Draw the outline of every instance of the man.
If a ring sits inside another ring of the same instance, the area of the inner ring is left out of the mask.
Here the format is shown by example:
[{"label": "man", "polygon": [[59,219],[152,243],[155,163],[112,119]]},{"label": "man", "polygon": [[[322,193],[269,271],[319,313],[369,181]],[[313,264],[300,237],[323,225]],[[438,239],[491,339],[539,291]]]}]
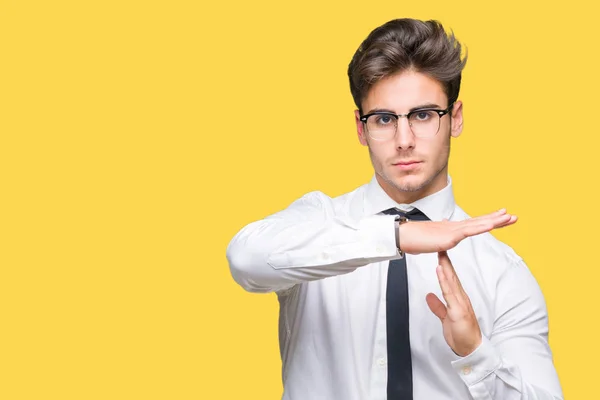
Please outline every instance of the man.
[{"label": "man", "polygon": [[545,300],[526,264],[511,248],[494,238],[489,231],[514,224],[517,218],[503,210],[472,219],[455,203],[448,167],[450,140],[460,135],[463,123],[462,103],[458,98],[461,76],[467,58],[461,59],[461,46],[438,22],[398,19],[378,27],[361,43],[348,68],[352,96],[356,104],[355,118],[359,142],[368,148],[374,171],[373,180],[335,199],[317,191],[306,194],[283,210],[242,227],[226,250],[233,279],[250,292],[276,292],[280,303],[280,346],[283,366],[284,400],[340,399],[345,400],[384,399],[446,400],[455,399],[563,399],[548,342],[548,322]]}]

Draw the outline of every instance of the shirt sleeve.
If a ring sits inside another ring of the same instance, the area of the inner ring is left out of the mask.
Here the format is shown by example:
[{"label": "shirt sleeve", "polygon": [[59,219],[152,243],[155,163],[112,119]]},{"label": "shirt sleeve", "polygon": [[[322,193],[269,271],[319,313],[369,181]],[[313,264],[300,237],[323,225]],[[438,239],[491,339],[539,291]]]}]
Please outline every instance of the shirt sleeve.
[{"label": "shirt sleeve", "polygon": [[548,320],[545,301],[538,284],[522,260],[518,264],[510,268],[499,281],[496,304],[496,317],[492,334],[489,338],[484,336],[481,344],[472,354],[452,362],[454,368],[468,387],[474,400],[563,400],[563,394],[555,368],[549,343]]},{"label": "shirt sleeve", "polygon": [[380,261],[402,258],[396,247],[394,215],[375,215],[357,219],[336,212],[331,198],[320,192],[310,192],[295,201],[286,208],[261,220],[252,222],[244,226],[232,239],[227,247],[226,254],[231,273],[235,281],[247,291],[264,293],[284,290],[299,283],[352,272],[359,267]]}]

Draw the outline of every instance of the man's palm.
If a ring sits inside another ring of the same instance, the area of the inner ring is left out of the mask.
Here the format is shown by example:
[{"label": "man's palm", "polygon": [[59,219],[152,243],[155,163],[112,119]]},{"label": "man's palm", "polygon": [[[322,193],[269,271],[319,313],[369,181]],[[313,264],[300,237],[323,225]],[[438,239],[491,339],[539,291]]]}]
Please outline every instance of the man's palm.
[{"label": "man's palm", "polygon": [[454,247],[462,240],[468,237],[477,235],[510,225],[514,224],[517,220],[516,216],[506,213],[505,209],[490,214],[461,221],[410,221],[401,225],[399,235],[400,247],[405,253],[414,254],[439,252],[448,250]]}]

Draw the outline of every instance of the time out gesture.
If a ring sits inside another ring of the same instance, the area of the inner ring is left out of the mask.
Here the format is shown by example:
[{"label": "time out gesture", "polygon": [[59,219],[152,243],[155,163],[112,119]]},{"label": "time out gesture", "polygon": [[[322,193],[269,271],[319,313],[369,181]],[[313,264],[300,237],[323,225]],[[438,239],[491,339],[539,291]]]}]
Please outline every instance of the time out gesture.
[{"label": "time out gesture", "polygon": [[430,310],[441,320],[444,338],[455,354],[463,357],[469,355],[481,344],[482,338],[478,322],[469,298],[461,284],[446,251],[454,247],[463,239],[493,230],[514,224],[517,220],[516,216],[508,214],[504,208],[493,213],[482,216],[461,221],[452,221],[444,220],[440,222],[426,221],[410,222],[400,225],[400,247],[404,252],[414,254],[434,252],[438,252],[438,264],[436,271],[445,304],[434,293],[430,293],[425,297]]}]

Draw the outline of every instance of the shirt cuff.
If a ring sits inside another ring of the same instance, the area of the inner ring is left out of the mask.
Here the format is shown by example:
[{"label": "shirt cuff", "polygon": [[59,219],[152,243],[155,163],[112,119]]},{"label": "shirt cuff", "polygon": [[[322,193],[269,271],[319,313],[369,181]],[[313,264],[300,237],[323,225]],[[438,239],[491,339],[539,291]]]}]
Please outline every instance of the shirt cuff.
[{"label": "shirt cuff", "polygon": [[462,357],[457,360],[451,362],[452,366],[467,386],[471,386],[481,381],[498,369],[501,364],[501,359],[497,353],[495,348],[491,342],[482,334],[482,342],[478,348],[466,357]]}]

